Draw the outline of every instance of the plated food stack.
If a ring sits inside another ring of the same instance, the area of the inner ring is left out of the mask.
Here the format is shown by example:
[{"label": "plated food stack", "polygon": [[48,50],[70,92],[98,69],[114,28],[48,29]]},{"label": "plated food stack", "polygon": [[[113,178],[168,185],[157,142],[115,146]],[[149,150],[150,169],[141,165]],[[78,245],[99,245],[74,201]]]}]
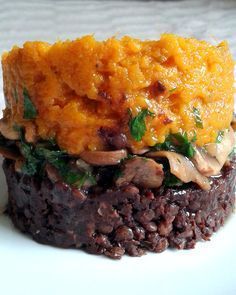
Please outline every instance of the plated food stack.
[{"label": "plated food stack", "polygon": [[193,248],[198,240],[207,240],[224,222],[233,209],[235,198],[234,194],[236,178],[235,159],[233,155],[234,133],[231,124],[233,119],[234,89],[233,61],[226,42],[214,46],[202,41],[183,38],[170,34],[165,34],[157,41],[142,41],[128,37],[119,40],[112,38],[99,43],[90,35],[74,41],[58,42],[52,45],[42,42],[26,42],[22,48],[14,47],[10,52],[3,55],[2,62],[6,107],[0,125],[1,154],[5,157],[3,166],[6,176],[9,191],[8,214],[19,229],[30,234],[38,242],[64,247],[81,248],[91,253],[102,254],[112,258],[119,258],[125,253],[134,256],[141,256],[146,250],[161,252],[169,246],[181,249]]}]

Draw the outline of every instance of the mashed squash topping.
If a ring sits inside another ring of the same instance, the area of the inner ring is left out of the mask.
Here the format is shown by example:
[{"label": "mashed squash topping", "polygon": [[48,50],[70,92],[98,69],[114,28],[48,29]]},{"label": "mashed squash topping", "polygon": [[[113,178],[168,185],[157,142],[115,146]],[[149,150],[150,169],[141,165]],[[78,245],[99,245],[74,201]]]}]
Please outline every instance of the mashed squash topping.
[{"label": "mashed squash topping", "polygon": [[195,138],[198,146],[215,142],[220,131],[229,128],[232,119],[234,100],[233,75],[234,63],[226,42],[222,42],[218,46],[214,46],[204,41],[199,41],[195,39],[179,37],[171,34],[165,34],[157,41],[142,41],[128,37],[124,37],[120,40],[112,38],[102,42],[96,41],[93,36],[86,36],[74,41],[58,42],[52,45],[44,42],[26,42],[22,48],[14,47],[9,53],[5,53],[2,58],[4,85],[4,91],[6,102],[5,116],[14,124],[25,127],[28,133],[33,129],[36,133],[36,137],[45,139],[55,138],[61,148],[71,154],[78,154],[87,150],[103,150],[107,149],[100,135],[101,128],[110,128],[126,135],[129,147],[133,150],[141,150],[147,147],[163,142],[170,133],[185,132],[190,139]]}]

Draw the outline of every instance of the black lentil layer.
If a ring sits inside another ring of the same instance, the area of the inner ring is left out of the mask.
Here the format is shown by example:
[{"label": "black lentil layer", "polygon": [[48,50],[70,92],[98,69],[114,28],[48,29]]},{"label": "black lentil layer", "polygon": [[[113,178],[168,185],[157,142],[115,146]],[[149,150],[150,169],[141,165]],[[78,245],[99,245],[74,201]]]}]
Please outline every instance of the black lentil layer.
[{"label": "black lentil layer", "polygon": [[210,236],[221,226],[233,210],[235,202],[236,168],[235,160],[223,168],[221,176],[212,178],[212,187],[210,191],[204,191],[191,184],[185,187],[173,188],[161,188],[157,190],[144,190],[130,184],[120,188],[115,187],[106,189],[98,186],[89,191],[74,189],[62,182],[53,183],[47,178],[41,179],[37,177],[31,177],[15,172],[13,160],[5,160],[3,166],[6,176],[9,192],[8,213],[16,227],[22,231],[28,233],[38,242],[66,248],[71,247],[80,248],[90,253],[97,254],[104,254],[111,258],[119,259],[125,253],[134,256],[142,256],[146,251],[161,252],[170,247],[181,249],[188,249],[193,248],[198,240],[209,240]]}]

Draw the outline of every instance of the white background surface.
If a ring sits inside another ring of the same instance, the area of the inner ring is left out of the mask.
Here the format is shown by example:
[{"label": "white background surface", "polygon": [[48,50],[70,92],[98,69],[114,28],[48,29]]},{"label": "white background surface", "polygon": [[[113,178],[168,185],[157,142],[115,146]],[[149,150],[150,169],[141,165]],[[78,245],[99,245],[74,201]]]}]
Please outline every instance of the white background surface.
[{"label": "white background surface", "polygon": [[[66,294],[133,294],[137,295],[152,294],[232,295],[236,295],[236,236],[235,232],[236,222],[236,216],[233,215],[222,230],[217,233],[209,243],[199,243],[195,250],[185,251],[168,250],[161,254],[149,254],[140,258],[125,257],[120,261],[113,261],[106,258],[92,256],[76,250],[63,250],[37,244],[14,229],[6,217],[0,215],[0,294],[20,295],[37,294],[43,295]],[[96,37],[100,39],[115,35],[119,36],[126,34],[145,39],[156,38],[163,32],[172,32],[187,36],[192,36],[202,39],[207,39],[214,43],[224,39],[229,41],[233,55],[236,59],[236,1],[198,1],[156,2],[102,1],[6,1],[0,0],[0,53],[11,48],[15,44],[21,45],[25,40],[38,40],[54,41],[58,39],[75,38],[84,34],[95,33]],[[0,168],[0,206],[6,201],[6,188],[2,170]],[[3,109],[2,79],[0,74],[0,108]]]}]

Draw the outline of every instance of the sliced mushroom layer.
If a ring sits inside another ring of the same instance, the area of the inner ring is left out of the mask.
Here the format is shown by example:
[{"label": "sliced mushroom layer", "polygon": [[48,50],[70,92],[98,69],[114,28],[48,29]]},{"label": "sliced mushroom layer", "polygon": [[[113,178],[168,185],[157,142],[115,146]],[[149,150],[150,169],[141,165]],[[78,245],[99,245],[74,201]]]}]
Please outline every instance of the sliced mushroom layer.
[{"label": "sliced mushroom layer", "polygon": [[78,169],[84,172],[90,172],[92,171],[92,167],[84,161],[81,159],[77,159],[76,161],[76,165]]},{"label": "sliced mushroom layer", "polygon": [[136,155],[142,155],[148,152],[149,150],[150,152],[150,148],[149,147],[145,147],[141,149],[131,148],[130,147],[131,152]]},{"label": "sliced mushroom layer", "polygon": [[102,166],[115,165],[119,164],[121,160],[127,157],[127,151],[124,149],[120,149],[122,150],[112,151],[85,151],[80,154],[80,158],[86,162],[92,165]]},{"label": "sliced mushroom layer", "polygon": [[193,163],[187,158],[177,153],[168,151],[158,151],[156,152],[151,152],[145,155],[148,157],[154,158],[158,158],[163,157],[168,159],[170,166],[170,172],[178,178],[185,183],[191,182],[195,182],[196,183],[204,190],[209,190],[210,188],[210,184],[208,178],[200,174],[198,170],[194,167]]},{"label": "sliced mushroom layer", "polygon": [[18,152],[10,150],[10,149],[2,147],[1,145],[0,147],[0,155],[1,155],[5,158],[13,160],[17,160],[17,159],[21,158],[21,156]]},{"label": "sliced mushroom layer", "polygon": [[117,179],[116,184],[118,186],[124,185],[124,184],[132,182],[145,188],[157,188],[161,186],[164,178],[163,166],[154,161],[154,160],[141,157],[134,157],[134,158],[126,161],[123,168],[121,176]]},{"label": "sliced mushroom layer", "polygon": [[25,127],[25,140],[30,143],[35,143],[37,138],[36,125],[32,123],[28,123]]},{"label": "sliced mushroom layer", "polygon": [[14,129],[14,124],[10,122],[11,121],[4,118],[3,117],[0,121],[0,133],[6,138],[10,140],[15,140],[19,139],[19,133],[15,130]]},{"label": "sliced mushroom layer", "polygon": [[54,183],[58,181],[62,181],[62,178],[58,171],[55,167],[48,163],[45,166],[45,170],[49,179]]},{"label": "sliced mushroom layer", "polygon": [[229,130],[225,130],[224,133],[222,140],[220,143],[212,143],[205,145],[205,148],[208,154],[213,157],[218,161],[220,165],[220,169],[222,168],[225,162],[226,162],[229,155],[233,149],[235,142],[235,138],[233,128],[232,130],[231,126]]},{"label": "sliced mushroom layer", "polygon": [[19,158],[15,160],[15,171],[19,173],[23,172],[22,171],[22,166],[24,165],[25,161],[23,158]]},{"label": "sliced mushroom layer", "polygon": [[214,176],[219,174],[222,167],[218,161],[217,160],[217,159],[211,156],[202,148],[195,148],[195,154],[192,160],[195,166],[201,174],[208,177],[210,176]]}]

